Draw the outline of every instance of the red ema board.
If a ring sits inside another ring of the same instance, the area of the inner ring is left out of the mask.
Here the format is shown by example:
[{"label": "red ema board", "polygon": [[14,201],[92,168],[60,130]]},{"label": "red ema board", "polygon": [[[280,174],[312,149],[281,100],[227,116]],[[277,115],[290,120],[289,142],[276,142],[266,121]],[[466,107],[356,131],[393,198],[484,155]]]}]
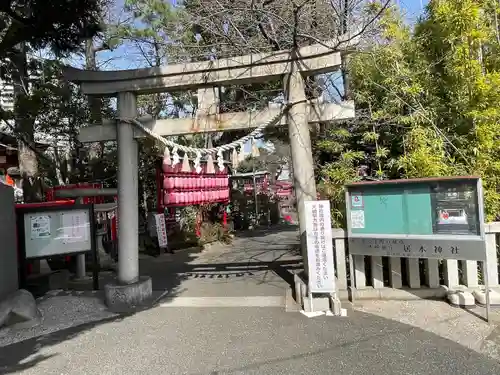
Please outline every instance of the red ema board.
[{"label": "red ema board", "polygon": [[201,170],[199,174],[195,171],[185,172],[181,171],[182,164],[180,163],[174,166],[162,163],[161,169],[158,169],[157,184],[159,208],[161,212],[166,207],[178,207],[208,203],[225,203],[229,202],[229,180],[227,167],[221,172],[215,164],[215,173],[210,174],[206,172],[206,162],[201,162]]}]

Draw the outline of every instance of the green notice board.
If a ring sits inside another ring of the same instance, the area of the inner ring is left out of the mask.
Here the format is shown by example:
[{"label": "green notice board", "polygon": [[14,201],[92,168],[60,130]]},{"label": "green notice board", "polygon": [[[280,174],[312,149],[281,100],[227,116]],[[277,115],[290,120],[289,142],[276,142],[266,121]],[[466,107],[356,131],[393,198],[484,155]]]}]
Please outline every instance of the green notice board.
[{"label": "green notice board", "polygon": [[351,235],[368,235],[372,234],[403,235],[467,234],[474,235],[479,234],[477,191],[477,182],[473,180],[461,180],[447,181],[430,179],[428,180],[409,180],[389,181],[370,183],[358,183],[347,186],[348,222]]},{"label": "green notice board", "polygon": [[[363,203],[357,208],[355,203],[350,209],[353,216],[359,218],[357,225],[351,226],[352,233],[373,234],[408,234],[429,235],[433,234],[431,211],[431,203],[429,187],[423,186],[412,186],[411,189],[402,189],[398,186],[382,186],[376,188],[353,190],[350,197],[356,197]],[[361,215],[364,215],[364,225],[363,225]]]}]

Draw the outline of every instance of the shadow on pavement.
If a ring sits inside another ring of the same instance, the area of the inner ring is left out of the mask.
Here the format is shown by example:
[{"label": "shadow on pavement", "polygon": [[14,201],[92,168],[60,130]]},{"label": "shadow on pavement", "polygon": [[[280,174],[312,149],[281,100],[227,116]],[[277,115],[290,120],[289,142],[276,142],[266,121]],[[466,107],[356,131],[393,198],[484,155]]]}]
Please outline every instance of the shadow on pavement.
[{"label": "shadow on pavement", "polygon": [[[419,328],[359,311],[350,311],[346,318],[321,317],[308,319],[297,313],[285,313],[281,309],[265,308],[194,309],[179,309],[179,314],[157,314],[142,318],[130,316],[130,321],[121,321],[125,316],[62,331],[2,348],[0,355],[0,373],[12,374],[43,363],[39,371],[48,370],[44,361],[49,361],[66,347],[56,346],[69,339],[75,339],[65,353],[67,359],[80,367],[70,369],[70,374],[96,373],[92,358],[98,351],[106,364],[121,364],[112,374],[130,375],[140,373],[147,367],[147,374],[174,374],[179,373],[195,375],[251,374],[324,375],[428,375],[432,374],[449,375],[465,374],[486,375],[500,374],[500,363],[460,344]],[[87,344],[105,334],[113,348]],[[104,325],[98,332],[83,340],[79,336],[92,330],[100,324],[118,322],[113,326]],[[68,373],[65,362],[59,361],[48,373]],[[168,335],[180,327],[187,331],[190,325],[194,330],[181,335]],[[241,327],[252,327],[242,332]],[[146,336],[150,340],[143,343]],[[123,352],[130,353],[125,358]],[[138,350],[130,350],[131,346]]]},{"label": "shadow on pavement", "polygon": [[13,374],[36,366],[43,361],[50,360],[56,354],[44,354],[40,353],[46,347],[52,346],[70,339],[89,331],[102,324],[121,321],[132,314],[123,314],[118,316],[83,324],[77,326],[29,339],[13,344],[2,347],[0,347],[0,374]]},{"label": "shadow on pavement", "polygon": [[250,238],[263,237],[274,234],[290,232],[298,232],[298,226],[289,224],[287,225],[275,225],[267,228],[259,227],[253,230],[236,231],[234,234],[236,238]]},{"label": "shadow on pavement", "polygon": [[[321,317],[307,320],[303,325],[301,334],[296,339],[304,340],[302,344],[295,341],[294,345],[300,350],[290,350],[291,354],[275,356],[271,353],[265,358],[255,360],[243,365],[226,365],[212,370],[209,375],[250,374],[268,374],[281,373],[286,374],[345,375],[373,374],[394,375],[406,374],[419,375],[435,374],[446,375],[466,374],[491,375],[500,373],[500,362],[492,358],[443,337],[416,327],[362,312],[349,311],[349,318],[331,318]],[[208,372],[196,372],[191,375],[204,375]],[[274,344],[279,346],[279,341]]]},{"label": "shadow on pavement", "polygon": [[[245,239],[234,244],[234,248],[214,259],[203,260],[201,250],[182,251],[157,257],[141,256],[140,263],[140,275],[152,277],[154,294],[154,299],[148,304],[127,312],[104,318],[89,313],[87,321],[85,316],[72,317],[67,315],[80,314],[78,306],[68,308],[73,312],[63,311],[51,305],[51,297],[45,297],[40,300],[48,306],[42,325],[31,330],[9,331],[15,338],[10,342],[2,341],[2,332],[0,329],[0,374],[10,374],[34,367],[41,362],[49,360],[56,354],[47,354],[44,349],[65,341],[73,339],[99,326],[112,322],[119,322],[126,318],[134,316],[138,312],[149,309],[175,298],[184,292],[183,281],[190,279],[215,279],[229,284],[235,278],[243,279],[252,277],[256,287],[266,282],[264,273],[269,272],[275,274],[293,288],[293,273],[303,268],[301,258],[282,259],[286,255],[290,255],[288,251],[293,242],[283,244],[283,239],[276,239],[271,235],[283,233],[283,228],[273,228],[269,230],[254,231],[253,249],[245,248]],[[63,292],[63,297],[78,297],[88,292],[67,291]],[[112,275],[104,275],[100,282],[101,290]],[[243,261],[226,260],[236,255],[241,257]],[[95,301],[102,293],[90,295]],[[297,231],[292,227],[288,227],[284,230]],[[58,322],[60,314],[62,322]]]},{"label": "shadow on pavement", "polygon": [[[99,307],[103,306],[104,296],[102,290],[106,282],[114,278],[113,274],[104,274],[100,281],[101,290],[96,293],[89,290],[79,291],[72,290],[60,291],[52,291],[58,293],[49,293],[36,300],[43,317],[40,325],[30,329],[0,329],[0,374],[6,374],[15,373],[35,366],[39,363],[50,359],[54,355],[46,355],[42,353],[43,349],[74,338],[101,325],[113,322],[118,322],[137,313],[156,307],[159,303],[161,298],[162,302],[174,299],[180,292],[181,282],[187,278],[184,274],[173,273],[162,279],[162,293],[153,291],[153,298],[144,305],[131,308],[130,311],[116,313],[107,309],[102,314],[105,318],[89,311],[85,301],[90,298],[89,306],[93,306],[101,301]],[[61,303],[61,299],[73,299],[75,307]],[[181,254],[177,257],[179,262],[186,261],[188,254]],[[4,343],[12,336],[12,344]],[[71,327],[61,329],[58,327]]]},{"label": "shadow on pavement", "polygon": [[[232,262],[224,263],[213,263],[183,264],[176,267],[157,269],[149,268],[148,276],[151,276],[153,281],[153,290],[164,292],[161,298],[162,302],[175,297],[187,289],[182,288],[182,281],[196,279],[200,281],[204,280],[213,282],[215,285],[223,282],[230,283],[236,279],[243,280],[248,279],[252,279],[259,284],[266,283],[263,274],[267,272],[271,272],[276,275],[292,288],[294,287],[294,272],[298,272],[303,268],[301,260],[279,260],[275,261]],[[179,288],[172,294],[168,292],[170,287],[173,283],[171,279],[181,280]]]}]

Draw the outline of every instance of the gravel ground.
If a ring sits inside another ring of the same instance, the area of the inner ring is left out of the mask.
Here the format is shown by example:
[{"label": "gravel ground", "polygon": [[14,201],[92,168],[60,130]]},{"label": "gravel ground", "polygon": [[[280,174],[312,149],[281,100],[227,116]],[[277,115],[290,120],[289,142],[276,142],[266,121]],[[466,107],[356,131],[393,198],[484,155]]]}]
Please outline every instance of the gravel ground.
[{"label": "gravel ground", "polygon": [[28,339],[48,334],[83,324],[104,320],[116,317],[118,315],[108,312],[101,299],[90,293],[75,293],[75,295],[60,296],[56,296],[60,291],[54,291],[49,295],[37,300],[39,309],[42,315],[42,323],[36,327],[20,330],[12,330],[8,328],[0,330],[0,353],[1,347]]}]

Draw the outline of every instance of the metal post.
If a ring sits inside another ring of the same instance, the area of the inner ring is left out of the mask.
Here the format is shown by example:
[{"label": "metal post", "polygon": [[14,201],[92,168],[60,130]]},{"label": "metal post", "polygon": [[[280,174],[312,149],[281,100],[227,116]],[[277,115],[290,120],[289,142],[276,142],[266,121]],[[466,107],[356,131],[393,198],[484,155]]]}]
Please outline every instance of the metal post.
[{"label": "metal post", "polygon": [[[79,280],[84,279],[86,276],[86,255],[84,254],[78,254],[80,255],[76,255],[76,279]],[[75,200],[77,204],[83,204],[83,198],[79,197]]]},{"label": "metal post", "polygon": [[305,201],[309,201],[316,200],[316,187],[314,173],[314,167],[309,127],[308,122],[308,113],[305,92],[305,84],[303,78],[294,63],[291,72],[285,78],[285,85],[284,89],[287,101],[290,103],[300,102],[291,107],[288,112],[288,127],[291,149],[293,168],[294,185],[297,202],[297,207],[299,219],[300,236],[305,275],[308,273],[306,230]]},{"label": "metal post", "polygon": [[86,261],[85,254],[80,254],[76,256],[76,279],[82,279],[86,277]]},{"label": "metal post", "polygon": [[258,200],[257,189],[255,171],[255,159],[252,159],[252,173],[253,181],[254,201],[254,207],[255,213],[254,224],[256,228],[258,224],[260,224],[258,209],[258,205],[257,198]]},{"label": "metal post", "polygon": [[355,283],[354,264],[353,257],[350,253],[349,256],[349,263],[350,277],[350,281],[349,286],[351,294],[351,303],[354,303],[355,299],[355,295],[356,287]]},{"label": "metal post", "polygon": [[490,289],[488,271],[488,260],[486,259],[483,263],[483,270],[485,285],[486,308],[486,320],[489,324],[490,322],[490,313],[491,309],[490,296]]},{"label": "metal post", "polygon": [[[138,197],[138,148],[137,143],[134,138],[134,129],[133,125],[125,122],[119,122],[117,126],[118,169],[118,281],[122,284],[130,284],[138,281],[139,275],[139,230],[138,226],[139,222],[138,209],[139,202]],[[128,92],[118,93],[118,112],[120,118],[129,119],[134,119],[137,115],[137,105],[136,96],[132,93]]]}]

